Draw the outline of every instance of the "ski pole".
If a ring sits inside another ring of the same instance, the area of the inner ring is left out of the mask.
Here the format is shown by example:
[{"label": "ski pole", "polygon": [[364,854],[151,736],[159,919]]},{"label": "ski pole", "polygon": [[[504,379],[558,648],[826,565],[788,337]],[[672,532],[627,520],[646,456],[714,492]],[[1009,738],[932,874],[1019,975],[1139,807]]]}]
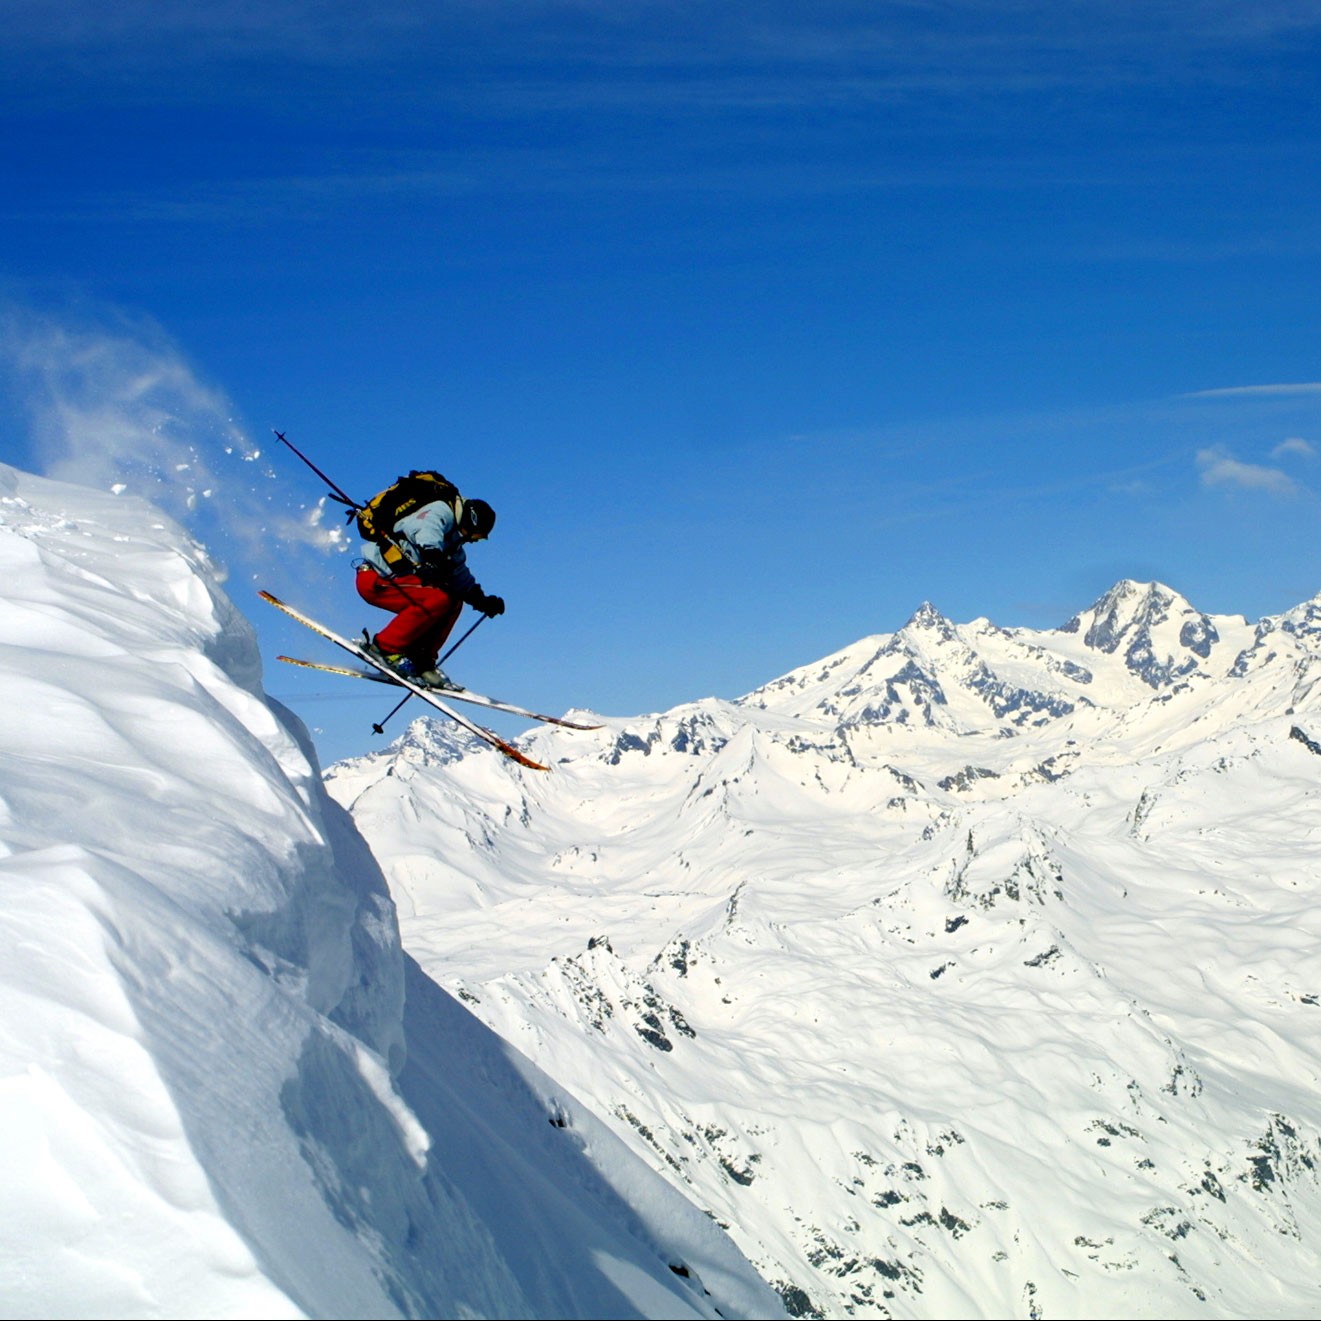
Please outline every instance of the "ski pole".
[{"label": "ski pole", "polygon": [[349,516],[362,507],[362,503],[352,499],[301,451],[288,440],[285,434],[273,429],[274,434],[279,441],[283,443],[330,488],[329,494],[334,498],[349,508]]},{"label": "ski pole", "polygon": [[474,622],[453,646],[449,648],[436,664],[443,664],[462,644],[489,616],[483,614]]},{"label": "ski pole", "polygon": [[[451,647],[437,660],[437,665],[443,664],[489,616],[481,615]],[[373,732],[377,734],[383,734],[385,725],[410,699],[415,694],[408,692],[380,722],[372,725]]]},{"label": "ski pole", "polygon": [[373,733],[378,734],[383,734],[385,725],[411,698],[414,694],[408,691],[404,696],[379,723],[373,723],[372,728]]},{"label": "ski pole", "polygon": [[[274,436],[283,443],[310,469],[330,487],[328,494],[339,502],[347,506],[346,521],[351,521],[355,514],[364,507],[364,502],[354,501],[313,462],[286,438],[284,433],[273,429]],[[408,545],[387,533],[385,539],[398,550],[409,563],[417,568],[417,560]]]}]

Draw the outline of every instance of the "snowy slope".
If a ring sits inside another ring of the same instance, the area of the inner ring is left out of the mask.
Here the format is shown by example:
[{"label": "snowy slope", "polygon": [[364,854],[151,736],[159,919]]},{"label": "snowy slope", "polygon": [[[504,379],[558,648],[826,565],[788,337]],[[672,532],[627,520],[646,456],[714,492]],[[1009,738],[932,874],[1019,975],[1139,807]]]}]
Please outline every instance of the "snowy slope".
[{"label": "snowy slope", "polygon": [[393,905],[378,867],[345,813],[326,797],[302,727],[262,696],[256,640],[195,545],[148,506],[0,468],[0,886],[0,1171],[0,1314],[7,1316],[762,1316],[777,1303],[712,1222],[655,1176],[564,1089],[494,1036],[402,954]]},{"label": "snowy slope", "polygon": [[587,734],[539,730],[528,743],[553,773],[526,773],[422,720],[386,753],[331,768],[327,783],[372,843],[397,900],[406,948],[492,1027],[577,1091],[640,1154],[719,1218],[796,1314],[840,1316],[1321,1316],[1321,868],[1321,599],[1260,623],[1203,614],[1163,585],[1123,582],[1056,631],[953,624],[925,605],[898,633],[867,638],[731,703],[710,699]]}]

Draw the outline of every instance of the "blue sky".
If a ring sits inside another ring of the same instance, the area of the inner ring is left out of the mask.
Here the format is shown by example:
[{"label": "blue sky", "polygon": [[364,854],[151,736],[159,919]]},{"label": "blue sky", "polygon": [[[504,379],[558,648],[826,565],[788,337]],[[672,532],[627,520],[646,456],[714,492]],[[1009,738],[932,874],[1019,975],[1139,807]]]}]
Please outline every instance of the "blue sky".
[{"label": "blue sky", "polygon": [[[278,426],[350,491],[366,496],[411,466],[435,466],[497,507],[501,523],[472,565],[510,611],[475,634],[455,670],[475,687],[558,710],[575,703],[627,715],[714,693],[731,697],[866,634],[894,630],[926,598],[951,617],[1039,627],[1057,625],[1122,576],[1163,579],[1209,612],[1272,614],[1320,590],[1321,376],[1316,329],[1321,243],[1321,10],[1308,3],[908,0],[866,4],[548,3],[91,3],[8,0],[0,33],[0,300],[3,317],[3,458],[144,491],[191,520],[231,565],[233,595],[259,624],[267,652],[317,649],[262,615],[248,589],[267,584],[347,630],[365,624],[345,555],[321,553],[305,516],[323,488],[268,440]],[[319,728],[327,758],[367,748],[377,700],[270,663],[267,684]]]}]

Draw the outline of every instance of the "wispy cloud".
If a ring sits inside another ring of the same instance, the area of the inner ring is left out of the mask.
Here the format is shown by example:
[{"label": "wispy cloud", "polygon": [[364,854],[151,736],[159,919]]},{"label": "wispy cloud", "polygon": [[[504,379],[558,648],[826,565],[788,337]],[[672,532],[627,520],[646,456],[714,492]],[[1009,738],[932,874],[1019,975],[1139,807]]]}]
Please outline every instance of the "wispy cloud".
[{"label": "wispy cloud", "polygon": [[1281,469],[1243,462],[1237,459],[1223,446],[1215,446],[1198,452],[1196,459],[1203,486],[1223,486],[1249,490],[1263,491],[1274,495],[1295,495],[1301,489],[1296,481]]},{"label": "wispy cloud", "polygon": [[1177,397],[1188,399],[1263,396],[1289,396],[1321,394],[1321,382],[1303,382],[1299,383],[1266,384],[1217,388],[1186,393]]},{"label": "wispy cloud", "polygon": [[1305,458],[1315,458],[1317,453],[1315,447],[1303,438],[1297,437],[1291,437],[1278,444],[1271,452],[1271,457],[1277,459],[1292,456],[1299,456]]},{"label": "wispy cloud", "polygon": [[1114,494],[1134,499],[1147,498],[1156,494],[1156,487],[1149,481],[1139,478],[1130,480],[1113,482],[1108,489]]},{"label": "wispy cloud", "polygon": [[858,5],[855,0],[764,0],[754,7],[699,0],[680,5],[620,0],[451,0],[445,5],[417,5],[414,0],[379,0],[369,7],[349,0],[121,0],[113,6],[98,0],[8,0],[0,54],[20,77],[33,61],[66,60],[85,77],[171,70],[152,87],[156,97],[179,100],[232,75],[233,66],[281,61],[287,70],[425,62],[453,76],[432,80],[432,96],[461,81],[465,96],[551,105],[570,97],[599,105],[629,103],[662,95],[667,104],[736,105],[746,108],[828,102],[864,103],[923,90],[935,96],[1042,91],[1185,79],[1243,79],[1243,54],[1297,43],[1321,27],[1316,7],[1301,0],[1259,0],[1250,7],[1224,0],[1087,0],[1067,5],[1047,0],[906,0],[886,5]]},{"label": "wispy cloud", "polygon": [[144,497],[190,529],[219,559],[240,558],[249,564],[296,550],[328,552],[344,546],[343,529],[323,526],[323,506],[291,507],[260,447],[248,437],[223,392],[205,383],[161,329],[145,321],[73,326],[13,309],[0,318],[0,361],[12,393],[30,420],[31,447],[37,463],[48,477]]}]

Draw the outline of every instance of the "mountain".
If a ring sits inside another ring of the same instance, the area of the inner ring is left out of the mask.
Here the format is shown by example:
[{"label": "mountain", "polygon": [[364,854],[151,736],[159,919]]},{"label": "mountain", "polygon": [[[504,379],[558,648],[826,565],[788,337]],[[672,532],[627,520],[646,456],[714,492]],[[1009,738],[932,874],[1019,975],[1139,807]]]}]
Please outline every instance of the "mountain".
[{"label": "mountain", "polygon": [[223,1317],[576,1316],[768,1316],[779,1303],[713,1223],[626,1149],[564,1086],[496,1036],[404,953],[384,877],[349,817],[327,797],[305,729],[263,693],[257,642],[202,551],[154,509],[138,502],[0,469],[0,886],[0,1153],[0,1312],[7,1316]]},{"label": "mountain", "polygon": [[386,751],[330,768],[326,784],[370,842],[397,902],[405,945],[421,965],[487,1024],[576,1092],[639,1155],[722,1223],[796,1316],[1321,1316],[1321,931],[1315,842],[1321,819],[1321,598],[1260,622],[1203,613],[1163,584],[1123,582],[1054,631],[953,623],[926,603],[897,632],[865,638],[731,702],[710,698],[587,733],[539,729],[525,743],[553,772],[526,772],[425,719]]}]

